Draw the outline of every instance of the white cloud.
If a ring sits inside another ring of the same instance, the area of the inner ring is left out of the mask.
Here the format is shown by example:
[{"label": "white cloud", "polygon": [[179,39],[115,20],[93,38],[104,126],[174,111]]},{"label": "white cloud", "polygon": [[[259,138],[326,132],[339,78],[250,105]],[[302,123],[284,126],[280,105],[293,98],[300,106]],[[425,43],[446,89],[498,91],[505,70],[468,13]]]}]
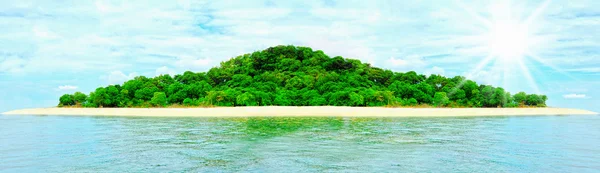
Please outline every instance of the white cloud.
[{"label": "white cloud", "polygon": [[595,73],[596,73],[600,72],[600,68],[596,67],[591,67],[593,68],[584,68],[570,69],[566,71],[579,72]]},{"label": "white cloud", "polygon": [[588,97],[584,94],[566,94],[562,96],[566,99],[581,99],[590,98]]},{"label": "white cloud", "polygon": [[394,66],[404,66],[408,65],[408,61],[407,61],[403,59],[398,58],[390,57],[388,60],[389,63]]},{"label": "white cloud", "polygon": [[424,71],[428,64],[421,56],[417,55],[409,55],[402,58],[395,58],[393,57],[389,58],[383,66],[386,66],[392,68],[392,70],[401,71],[415,71],[421,73]]},{"label": "white cloud", "polygon": [[112,8],[111,5],[104,3],[103,1],[97,0],[94,5],[95,5],[97,9],[101,12],[109,12],[113,10],[113,6]]},{"label": "white cloud", "polygon": [[[92,69],[100,71],[120,69],[124,66],[140,63],[124,57],[143,57],[145,53],[174,55],[178,53],[193,57],[209,57],[216,62],[235,56],[232,52],[246,53],[278,44],[306,44],[316,49],[321,49],[330,54],[360,59],[373,64],[387,65],[386,57],[402,57],[391,58],[393,66],[411,66],[419,63],[405,58],[404,55],[447,52],[453,55],[480,55],[485,52],[470,36],[479,34],[480,30],[474,33],[464,27],[479,24],[469,14],[453,3],[431,3],[427,1],[411,2],[407,1],[337,2],[332,5],[326,5],[319,1],[305,1],[277,2],[275,6],[243,1],[229,2],[215,2],[182,0],[178,3],[154,1],[146,3],[138,3],[131,1],[120,2],[97,0],[70,4],[69,9],[43,10],[51,8],[36,8],[28,9],[32,14],[61,12],[53,19],[40,18],[36,23],[17,21],[2,37],[13,37],[22,25],[33,28],[34,36],[50,38],[60,38],[57,43],[38,43],[19,38],[33,49],[25,52],[33,52],[35,59],[28,62],[69,62],[60,64],[50,63],[40,63],[32,65],[25,71],[33,71],[41,69],[58,69],[71,68],[82,71]],[[561,9],[551,5],[548,10],[559,16],[576,18],[574,14],[562,12],[594,10],[592,8],[581,6],[571,6],[567,9]],[[187,59],[169,66],[203,70],[207,59],[195,59],[190,66]],[[478,14],[487,14],[487,8],[472,8],[490,6],[485,2],[473,2],[466,4]],[[569,46],[579,46],[583,43],[597,45],[597,36],[591,35],[580,41],[569,42]],[[390,48],[403,48],[403,55],[394,55],[389,52]],[[533,10],[538,4],[525,4],[525,11]],[[5,6],[9,9],[21,5],[8,2]],[[117,68],[102,68],[117,63],[122,65]],[[427,63],[443,67],[443,64],[434,64],[434,60],[427,59]],[[576,25],[590,26],[594,25],[580,22]],[[64,24],[63,28],[57,28],[54,23]],[[57,5],[40,3],[39,7]],[[571,35],[557,34],[557,39]],[[69,15],[78,16],[76,22]],[[413,70],[427,70],[420,66]],[[209,51],[198,51],[198,46]],[[162,64],[156,63],[148,65],[155,67]],[[554,32],[563,32],[569,30],[563,29]],[[578,19],[571,22],[592,19]],[[95,42],[87,38],[96,38]],[[464,60],[466,56],[457,56]],[[390,6],[398,7],[391,10]],[[581,52],[587,49],[576,50]],[[552,27],[560,25],[548,25]],[[422,9],[417,11],[411,9]]]},{"label": "white cloud", "polygon": [[215,12],[215,16],[224,18],[240,20],[256,19],[257,20],[266,20],[280,18],[284,17],[290,13],[291,11],[290,9],[278,8],[251,8],[247,9],[230,9],[217,11]]},{"label": "white cloud", "polygon": [[172,76],[176,74],[177,73],[173,70],[165,66],[164,66],[157,68],[155,72],[155,76],[164,75],[162,74],[167,74]]},{"label": "white cloud", "polygon": [[46,28],[44,27],[36,26],[32,28],[32,30],[33,34],[39,38],[46,39],[55,39],[60,37],[55,33],[50,31]]},{"label": "white cloud", "polygon": [[16,57],[8,57],[1,61],[0,62],[0,72],[7,72],[14,73],[21,72],[23,69],[26,63],[26,62],[24,59]]},{"label": "white cloud", "polygon": [[432,67],[431,69],[427,70],[425,74],[430,75],[434,74],[439,75],[440,75],[444,76],[445,74],[445,69],[442,68],[437,66]]},{"label": "white cloud", "polygon": [[196,71],[205,70],[209,68],[210,67],[209,65],[214,61],[208,58],[194,58],[186,56],[185,56],[180,58],[175,62],[175,66],[179,67],[181,69],[186,71],[189,70]]},{"label": "white cloud", "polygon": [[58,86],[58,90],[74,90],[78,88],[78,86],[68,85],[64,85],[62,86]]},{"label": "white cloud", "polygon": [[321,50],[330,57],[339,56],[346,58],[358,59],[365,63],[369,63],[372,65],[376,65],[375,57],[376,57],[372,49],[365,45],[365,40],[350,40],[335,38],[322,38],[324,37],[307,36],[305,41],[302,41],[306,46],[311,47],[315,50]]},{"label": "white cloud", "polygon": [[116,70],[118,71],[113,71],[108,74],[110,75],[105,76],[101,76],[100,79],[106,80],[110,85],[119,84],[125,83],[124,82],[134,78],[134,77],[138,76],[138,74],[134,72],[130,73],[127,75],[121,71],[120,71]]},{"label": "white cloud", "polygon": [[357,21],[373,21],[378,19],[381,15],[380,13],[376,12],[374,13],[373,9],[345,9],[325,8],[316,8],[310,11],[312,15],[327,19],[341,19]]}]

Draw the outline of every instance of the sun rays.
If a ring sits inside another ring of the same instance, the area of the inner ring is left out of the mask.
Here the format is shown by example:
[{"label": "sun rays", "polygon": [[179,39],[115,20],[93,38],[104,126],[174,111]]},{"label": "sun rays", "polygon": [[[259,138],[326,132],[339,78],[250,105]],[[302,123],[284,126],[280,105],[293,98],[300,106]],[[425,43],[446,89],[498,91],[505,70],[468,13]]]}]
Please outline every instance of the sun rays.
[{"label": "sun rays", "polygon": [[[509,75],[514,74],[514,70],[517,70],[523,80],[517,80],[519,84],[528,86],[539,95],[540,90],[535,78],[529,70],[536,67],[527,64],[526,62],[534,62],[547,67],[564,75],[576,80],[574,77],[542,57],[536,54],[531,47],[541,44],[544,36],[536,35],[536,28],[532,26],[539,17],[550,4],[550,0],[546,0],[538,5],[536,9],[530,12],[528,16],[523,20],[516,15],[516,8],[508,1],[492,4],[489,14],[487,18],[473,11],[474,10],[458,0],[457,5],[459,6],[476,21],[485,26],[486,32],[477,36],[482,43],[477,47],[487,51],[481,53],[482,58],[466,75],[466,79],[471,79],[474,75],[484,71],[491,66],[492,69],[499,69],[504,72],[499,72],[502,76],[502,82],[505,87],[510,82],[517,82],[509,80]],[[465,84],[466,80],[458,84],[449,94],[452,95]]]}]

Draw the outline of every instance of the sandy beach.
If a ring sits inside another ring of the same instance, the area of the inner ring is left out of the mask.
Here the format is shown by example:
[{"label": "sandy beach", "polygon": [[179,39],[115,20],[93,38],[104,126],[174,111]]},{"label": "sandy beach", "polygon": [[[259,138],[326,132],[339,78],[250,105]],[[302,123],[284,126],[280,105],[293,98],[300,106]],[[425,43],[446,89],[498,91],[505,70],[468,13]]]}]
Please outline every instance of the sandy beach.
[{"label": "sandy beach", "polygon": [[313,106],[301,107],[275,106],[269,106],[267,107],[227,107],[205,108],[39,108],[16,110],[3,113],[5,115],[62,115],[85,116],[128,116],[151,117],[252,117],[271,116],[276,117],[280,116],[291,117],[325,117],[329,116],[346,117],[445,117],[468,116],[513,116],[558,115],[598,115],[598,113],[584,110],[563,108],[394,108],[372,107],[345,107],[325,106],[311,107]]}]

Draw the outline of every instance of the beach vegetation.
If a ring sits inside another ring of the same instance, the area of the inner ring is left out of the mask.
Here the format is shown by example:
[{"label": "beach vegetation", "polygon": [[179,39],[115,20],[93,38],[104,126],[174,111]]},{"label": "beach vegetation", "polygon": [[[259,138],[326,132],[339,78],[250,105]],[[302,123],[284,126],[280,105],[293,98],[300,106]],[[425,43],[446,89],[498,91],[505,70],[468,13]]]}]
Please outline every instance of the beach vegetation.
[{"label": "beach vegetation", "polygon": [[167,105],[167,98],[165,93],[163,92],[155,92],[150,102],[153,105],[151,106],[159,107],[163,107]]},{"label": "beach vegetation", "polygon": [[62,95],[59,99],[59,106],[70,106],[75,105],[75,102],[73,98],[73,95],[67,94]]},{"label": "beach vegetation", "polygon": [[85,107],[160,107],[177,105],[189,107],[200,106],[375,106],[393,107],[397,106],[420,107],[472,107],[545,107],[548,99],[545,95],[529,94],[522,92],[512,95],[500,87],[479,84],[462,76],[448,77],[434,74],[429,76],[412,71],[398,72],[376,67],[356,59],[345,58],[340,56],[330,57],[320,50],[313,50],[308,47],[286,46],[276,46],[259,51],[234,57],[204,72],[187,71],[173,76],[166,74],[153,77],[138,76],[120,85],[112,85],[97,88],[87,96],[80,92],[64,95],[59,98],[59,106],[79,105]]}]

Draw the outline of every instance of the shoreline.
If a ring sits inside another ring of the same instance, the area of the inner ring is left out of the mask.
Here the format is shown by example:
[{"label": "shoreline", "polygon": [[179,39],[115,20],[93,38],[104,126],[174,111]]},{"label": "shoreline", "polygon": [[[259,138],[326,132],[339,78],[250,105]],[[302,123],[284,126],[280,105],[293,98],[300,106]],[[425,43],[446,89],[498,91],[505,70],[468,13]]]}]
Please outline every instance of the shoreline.
[{"label": "shoreline", "polygon": [[2,113],[2,115],[54,115],[77,116],[121,116],[144,117],[467,117],[490,116],[545,116],[568,115],[598,115],[598,113],[586,110],[563,108],[396,108],[374,107],[349,107],[327,106],[304,106],[300,107],[292,106],[264,106],[260,107],[226,107],[204,108],[38,108],[15,110]]}]

